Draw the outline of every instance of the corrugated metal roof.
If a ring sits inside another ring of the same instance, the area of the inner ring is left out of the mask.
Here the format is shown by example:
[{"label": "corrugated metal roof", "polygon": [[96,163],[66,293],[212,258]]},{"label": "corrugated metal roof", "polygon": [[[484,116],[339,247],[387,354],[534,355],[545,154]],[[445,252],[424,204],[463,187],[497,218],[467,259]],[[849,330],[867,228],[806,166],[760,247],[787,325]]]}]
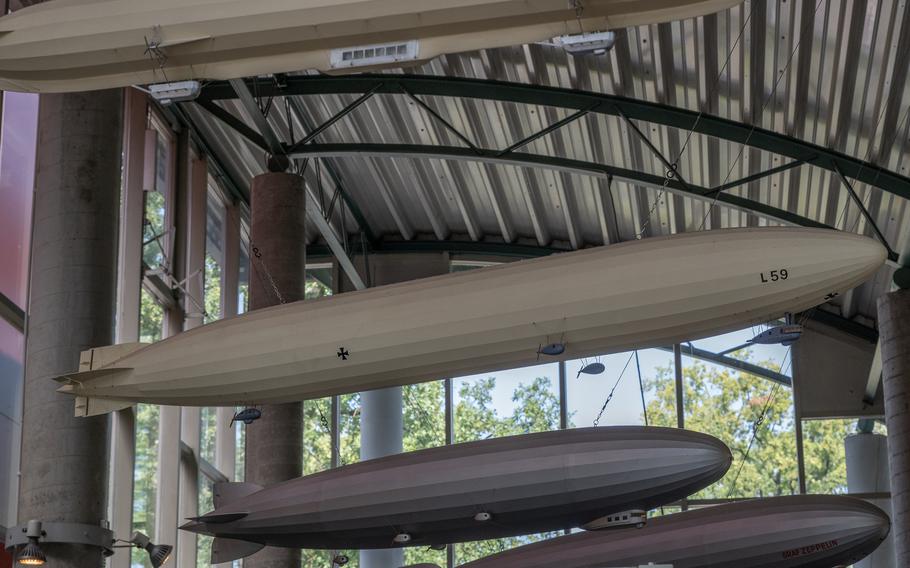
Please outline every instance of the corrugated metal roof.
[{"label": "corrugated metal roof", "polygon": [[[604,56],[569,57],[561,48],[539,44],[443,56],[407,72],[431,75],[492,79],[595,91],[668,104],[751,124],[844,152],[899,173],[908,174],[908,54],[910,50],[910,6],[904,1],[753,1],[714,16],[618,31],[616,46]],[[550,170],[437,159],[345,157],[323,160],[337,173],[351,199],[358,204],[373,232],[385,238],[514,242],[561,248],[578,248],[654,235],[721,227],[777,224],[746,212],[626,183]],[[805,165],[728,191],[843,229],[872,235],[871,229],[834,172]],[[621,118],[591,113],[527,145],[521,151],[608,164],[663,176],[667,170]],[[678,129],[638,122],[638,126],[671,162],[679,155],[679,172],[690,182],[709,188],[790,161],[780,156]],[[462,142],[405,95],[376,95],[318,136],[317,142],[375,142],[463,146]],[[480,148],[503,148],[571,114],[565,109],[451,97],[424,97],[425,102]],[[200,109],[188,105],[190,115],[208,141],[224,150],[235,176],[245,180],[264,170],[263,152]],[[904,250],[909,226],[906,200],[856,182],[855,189],[895,250]],[[310,127],[322,123],[357,98],[352,95],[307,95],[294,101]],[[840,302],[845,316],[875,316],[874,298],[889,286],[890,269],[884,269],[877,278]],[[283,99],[271,103],[270,122],[290,141]],[[223,106],[253,125],[238,101],[223,101]],[[343,221],[346,232],[356,232],[357,221],[348,213]],[[340,232],[342,207],[334,207],[333,222]],[[312,161],[306,175],[315,182]],[[294,123],[298,140],[304,125]]]}]

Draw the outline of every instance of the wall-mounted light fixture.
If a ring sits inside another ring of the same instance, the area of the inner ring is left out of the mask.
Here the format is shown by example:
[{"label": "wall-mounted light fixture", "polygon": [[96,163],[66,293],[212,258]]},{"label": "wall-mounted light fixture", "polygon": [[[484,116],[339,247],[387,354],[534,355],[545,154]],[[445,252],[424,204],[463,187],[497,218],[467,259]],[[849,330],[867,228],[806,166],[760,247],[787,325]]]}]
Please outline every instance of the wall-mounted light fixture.
[{"label": "wall-mounted light fixture", "polygon": [[114,533],[105,526],[65,523],[51,523],[38,520],[31,520],[26,524],[9,528],[6,533],[5,548],[13,554],[18,564],[24,566],[43,566],[46,562],[46,557],[40,545],[55,543],[80,544],[99,547],[105,557],[113,555],[116,548],[139,548],[147,552],[153,567],[158,568],[165,564],[170,557],[173,547],[169,545],[152,543],[147,536],[139,532],[134,532],[129,540],[116,539]]},{"label": "wall-mounted light fixture", "polygon": [[150,541],[149,537],[140,532],[134,532],[129,541],[117,540],[116,542],[124,543],[124,545],[114,545],[114,548],[127,547],[135,547],[144,550],[148,553],[153,568],[159,568],[168,561],[173,550],[172,546],[164,544],[155,544]]},{"label": "wall-mounted light fixture", "polygon": [[17,564],[28,566],[43,566],[46,562],[46,558],[38,543],[39,539],[45,534],[42,529],[42,523],[36,520],[32,520],[27,524],[26,531],[27,544],[21,548],[15,558]]}]

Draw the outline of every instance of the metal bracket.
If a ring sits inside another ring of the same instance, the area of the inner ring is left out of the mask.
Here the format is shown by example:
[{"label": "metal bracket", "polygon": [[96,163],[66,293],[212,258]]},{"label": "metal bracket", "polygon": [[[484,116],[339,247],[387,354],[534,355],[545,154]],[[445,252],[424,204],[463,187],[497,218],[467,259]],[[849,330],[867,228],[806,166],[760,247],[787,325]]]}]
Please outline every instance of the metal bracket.
[{"label": "metal bracket", "polygon": [[[97,525],[52,522],[41,522],[42,533],[40,540],[41,544],[50,543],[82,544],[101,548],[105,556],[111,556],[113,552],[115,537],[113,531],[105,527]],[[28,523],[6,529],[5,548],[9,550],[29,542],[27,534]]]}]

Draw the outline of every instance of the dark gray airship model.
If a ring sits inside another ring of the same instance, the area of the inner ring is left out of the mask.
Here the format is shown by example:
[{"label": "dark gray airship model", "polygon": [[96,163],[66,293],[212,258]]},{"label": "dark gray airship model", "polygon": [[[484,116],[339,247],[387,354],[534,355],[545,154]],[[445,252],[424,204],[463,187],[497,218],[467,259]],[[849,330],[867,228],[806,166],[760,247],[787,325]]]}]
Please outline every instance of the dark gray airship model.
[{"label": "dark gray airship model", "polygon": [[634,427],[605,427],[554,431],[458,444],[365,461],[278,484],[265,489],[250,483],[215,484],[214,496],[215,510],[180,527],[184,530],[214,536],[212,563],[226,562],[252,554],[265,546],[322,549],[362,549],[441,544],[518,535],[583,526],[600,528],[615,523],[618,512],[629,511],[619,522],[636,519],[647,510],[683,498],[723,477],[732,460],[730,451],[720,440],[704,434],[677,429]]},{"label": "dark gray airship model", "polygon": [[523,546],[462,565],[466,568],[606,568],[646,565],[650,563],[670,565],[676,568],[829,568],[851,564],[869,554],[884,540],[890,529],[890,520],[882,510],[864,501],[844,496],[798,495],[733,503],[651,519],[644,528],[580,533]]}]

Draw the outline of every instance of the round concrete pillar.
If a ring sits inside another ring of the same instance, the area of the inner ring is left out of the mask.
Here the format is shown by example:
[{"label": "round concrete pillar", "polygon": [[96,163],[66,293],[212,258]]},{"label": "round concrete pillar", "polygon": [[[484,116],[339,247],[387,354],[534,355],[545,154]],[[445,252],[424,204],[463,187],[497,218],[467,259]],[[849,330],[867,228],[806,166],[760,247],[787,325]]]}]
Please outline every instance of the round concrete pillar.
[{"label": "round concrete pillar", "polygon": [[[251,252],[250,309],[257,309],[304,299],[305,279],[305,192],[302,177],[286,173],[265,173],[254,178],[251,187]],[[246,427],[245,456],[245,480],[265,486],[302,476],[302,402],[279,404],[262,407],[262,418]],[[244,568],[287,568],[300,566],[301,559],[300,550],[269,547],[244,560]]]},{"label": "round concrete pillar", "polygon": [[[402,411],[402,387],[394,387],[361,393],[361,460],[368,460],[402,452],[403,434]],[[404,565],[403,549],[398,548],[391,549],[365,550],[360,551],[360,568],[397,568]]]},{"label": "round concrete pillar", "polygon": [[888,431],[887,442],[889,453],[890,484],[892,497],[892,523],[891,536],[894,541],[896,566],[910,566],[910,290],[901,290],[881,296],[878,301],[878,315],[882,363],[882,385],[885,404],[885,414]]},{"label": "round concrete pillar", "polygon": [[[848,493],[887,493],[890,489],[890,475],[888,461],[887,437],[879,434],[867,433],[856,433],[845,438],[845,453]],[[854,568],[895,568],[893,537],[889,536],[870,556],[854,564]],[[876,499],[869,501],[891,515],[891,499]]]},{"label": "round concrete pillar", "polygon": [[[108,417],[75,418],[73,397],[55,392],[58,386],[51,377],[77,370],[81,350],[113,344],[114,334],[122,124],[122,90],[43,95],[40,99],[27,332],[18,521],[36,520],[98,525],[106,516]],[[65,568],[96,568],[103,564],[101,549],[80,545],[42,544],[50,566]]]},{"label": "round concrete pillar", "polygon": [[[401,453],[403,446],[403,408],[401,387],[361,392],[361,461]],[[390,284],[448,273],[449,267],[447,255],[441,254],[430,254],[377,255],[371,258],[370,265],[373,271],[370,280],[377,285]],[[397,568],[404,564],[403,549],[364,550],[360,552],[360,568]]]}]

